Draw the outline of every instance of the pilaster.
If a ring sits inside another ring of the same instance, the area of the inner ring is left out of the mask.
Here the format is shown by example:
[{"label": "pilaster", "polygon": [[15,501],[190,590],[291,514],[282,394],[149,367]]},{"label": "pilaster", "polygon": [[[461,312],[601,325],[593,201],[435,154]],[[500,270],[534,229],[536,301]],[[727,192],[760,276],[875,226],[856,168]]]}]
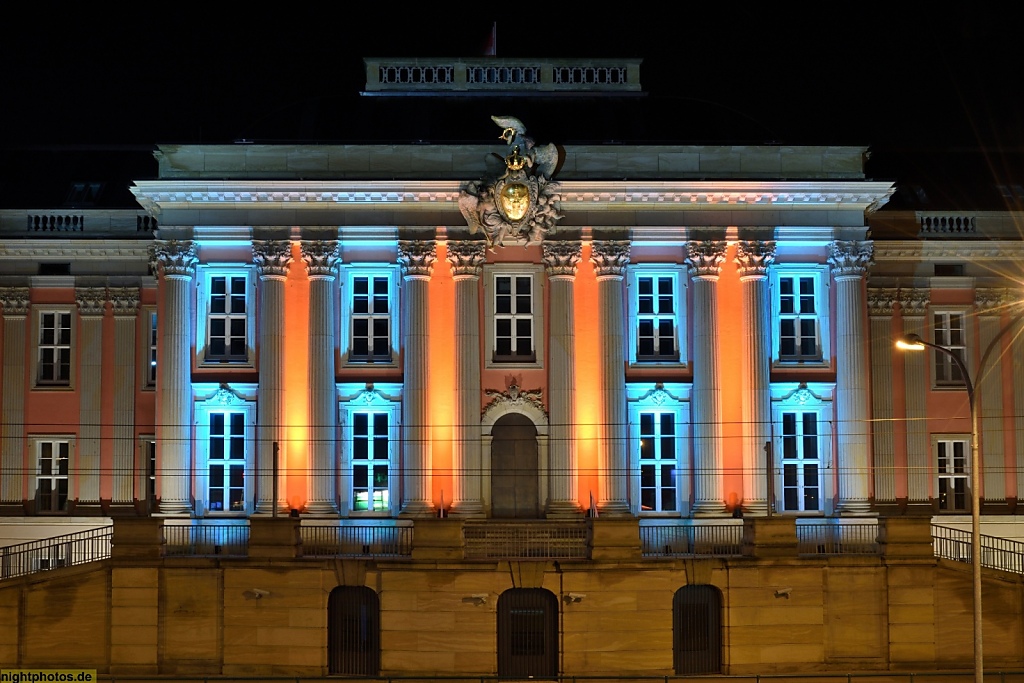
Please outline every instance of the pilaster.
[{"label": "pilaster", "polygon": [[980,360],[988,352],[984,366],[979,365],[974,375],[978,409],[983,482],[981,492],[984,502],[1002,502],[1006,500],[1003,431],[1003,377],[999,366],[1002,355],[999,348],[993,348],[999,341],[1002,313],[1013,300],[1006,289],[976,289],[975,294],[975,305],[978,312],[980,345],[976,357]]},{"label": "pilaster", "polygon": [[2,448],[0,452],[0,502],[21,504],[23,499],[24,463],[24,411],[26,376],[25,358],[26,352],[26,324],[29,306],[29,288],[5,287],[0,289],[0,304],[3,310],[3,358],[2,395],[0,399]]},{"label": "pilaster", "polygon": [[[928,389],[925,368],[929,353],[904,353],[903,357],[904,369],[905,409],[907,469],[908,503],[924,503],[929,501],[931,462],[928,434],[926,398]],[[900,289],[899,300],[904,335],[909,334],[925,335],[924,316],[929,304],[929,289]]]},{"label": "pilaster", "polygon": [[[108,293],[114,316],[114,371],[113,402],[113,442],[112,447],[113,477],[112,504],[131,504],[133,500],[133,488],[135,469],[135,383],[139,373],[136,363],[137,348],[136,343],[136,328],[140,297],[139,288],[109,288]],[[144,490],[137,494],[141,500],[144,496]]]},{"label": "pilaster", "polygon": [[106,309],[106,289],[101,288],[77,288],[75,294],[80,322],[79,347],[79,429],[75,452],[77,461],[76,472],[77,495],[69,490],[69,498],[76,498],[78,505],[98,505],[100,501],[101,443],[102,405],[102,358],[103,320]]},{"label": "pilaster", "polygon": [[895,447],[893,425],[894,414],[892,385],[894,380],[892,366],[894,338],[892,331],[892,319],[895,305],[898,299],[898,290],[889,288],[868,288],[867,293],[871,345],[872,411],[872,423],[875,501],[894,503],[896,499],[896,488]]}]

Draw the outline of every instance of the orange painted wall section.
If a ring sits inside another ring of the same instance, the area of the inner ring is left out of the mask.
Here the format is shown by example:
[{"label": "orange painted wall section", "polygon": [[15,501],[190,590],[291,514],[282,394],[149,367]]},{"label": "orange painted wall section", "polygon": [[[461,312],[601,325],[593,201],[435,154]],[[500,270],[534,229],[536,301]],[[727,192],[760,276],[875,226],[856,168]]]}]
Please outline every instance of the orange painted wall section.
[{"label": "orange painted wall section", "polygon": [[601,412],[600,399],[603,393],[598,370],[600,366],[598,317],[593,313],[598,310],[598,287],[591,258],[592,244],[584,243],[574,286],[575,369],[576,395],[576,428],[578,480],[578,501],[584,509],[589,507],[591,493],[596,501],[599,493],[598,480],[599,444]]},{"label": "orange painted wall section", "polygon": [[308,481],[310,424],[308,399],[309,393],[309,284],[299,242],[292,242],[292,262],[287,277],[285,293],[285,327],[284,348],[286,380],[285,387],[285,401],[286,449],[283,467],[283,488],[289,508],[302,509],[306,503],[308,492]]},{"label": "orange painted wall section", "polygon": [[456,436],[455,425],[455,313],[454,282],[447,256],[446,244],[439,242],[429,288],[430,319],[429,324],[430,392],[429,396],[432,449],[432,499],[435,506],[440,507],[443,496],[445,509],[449,507],[453,499],[454,482],[452,474],[453,454],[453,441]]},{"label": "orange painted wall section", "polygon": [[721,390],[721,407],[723,467],[723,495],[726,505],[731,509],[742,502],[743,490],[743,465],[742,360],[743,348],[742,341],[744,332],[742,324],[742,284],[739,280],[738,268],[734,260],[736,256],[736,245],[729,245],[718,283],[718,306],[719,378]]}]

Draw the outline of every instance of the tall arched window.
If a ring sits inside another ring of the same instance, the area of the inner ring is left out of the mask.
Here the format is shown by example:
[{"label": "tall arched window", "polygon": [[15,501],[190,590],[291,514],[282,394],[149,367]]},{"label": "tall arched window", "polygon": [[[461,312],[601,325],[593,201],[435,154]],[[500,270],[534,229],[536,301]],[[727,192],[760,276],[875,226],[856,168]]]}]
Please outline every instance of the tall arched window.
[{"label": "tall arched window", "polygon": [[380,635],[379,598],[371,588],[339,586],[330,593],[328,603],[328,673],[361,676],[378,676],[380,667]]},{"label": "tall arched window", "polygon": [[556,596],[548,590],[537,588],[513,588],[502,593],[498,601],[498,676],[505,678],[549,678],[558,676],[558,605]]},{"label": "tall arched window", "polygon": [[721,593],[717,588],[707,585],[690,585],[679,589],[675,594],[673,602],[673,640],[675,673],[679,675],[694,674],[721,673],[721,622],[722,606]]}]

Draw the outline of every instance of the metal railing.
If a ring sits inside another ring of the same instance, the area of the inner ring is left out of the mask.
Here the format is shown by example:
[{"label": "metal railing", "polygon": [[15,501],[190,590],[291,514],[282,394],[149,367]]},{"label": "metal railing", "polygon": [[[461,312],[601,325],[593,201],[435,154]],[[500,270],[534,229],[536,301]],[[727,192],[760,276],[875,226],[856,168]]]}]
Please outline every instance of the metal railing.
[{"label": "metal railing", "polygon": [[248,555],[249,526],[243,524],[164,525],[164,556],[183,556],[204,557],[208,556],[225,557],[243,557]]},{"label": "metal railing", "polygon": [[[981,537],[981,566],[1020,574],[1024,573],[1024,542],[985,535]],[[932,529],[935,557],[971,563],[971,531],[964,530],[933,524]]]},{"label": "metal railing", "polygon": [[509,523],[492,521],[483,523],[466,523],[463,528],[464,554],[465,559],[589,559],[588,530],[585,522],[563,522]]},{"label": "metal railing", "polygon": [[877,539],[878,528],[876,524],[861,523],[837,524],[826,522],[797,524],[796,529],[798,554],[803,555],[877,554],[881,553]]},{"label": "metal railing", "polygon": [[302,541],[301,554],[305,557],[408,557],[412,555],[413,527],[408,526],[356,525],[304,525],[299,528]]},{"label": "metal railing", "polygon": [[647,557],[702,556],[740,556],[743,531],[742,524],[726,525],[695,525],[672,525],[640,526],[642,556]]},{"label": "metal railing", "polygon": [[6,579],[55,568],[76,565],[110,558],[111,552],[112,525],[99,528],[13,545],[0,548],[0,579]]}]

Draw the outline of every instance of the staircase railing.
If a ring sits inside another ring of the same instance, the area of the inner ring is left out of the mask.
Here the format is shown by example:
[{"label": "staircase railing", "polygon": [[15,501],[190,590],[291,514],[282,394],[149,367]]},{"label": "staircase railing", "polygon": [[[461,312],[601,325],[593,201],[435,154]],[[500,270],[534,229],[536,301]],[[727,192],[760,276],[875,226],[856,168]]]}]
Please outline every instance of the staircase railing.
[{"label": "staircase railing", "polygon": [[57,536],[24,543],[0,547],[0,579],[12,578],[40,571],[86,563],[110,558],[111,552],[111,541],[113,525],[90,530]]}]

